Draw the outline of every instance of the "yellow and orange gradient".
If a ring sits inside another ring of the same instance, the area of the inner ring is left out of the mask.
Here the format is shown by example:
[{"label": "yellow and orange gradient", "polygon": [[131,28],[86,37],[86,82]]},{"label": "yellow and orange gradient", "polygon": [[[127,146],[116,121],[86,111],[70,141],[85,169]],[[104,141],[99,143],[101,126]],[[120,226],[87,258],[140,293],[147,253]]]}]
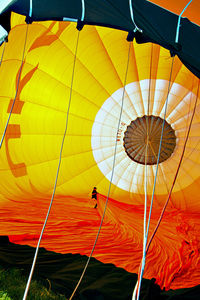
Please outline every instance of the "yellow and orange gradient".
[{"label": "yellow and orange gradient", "polygon": [[[80,34],[67,133],[64,146],[55,200],[42,244],[47,249],[64,253],[69,252],[89,255],[99,224],[108,190],[112,167],[115,141],[117,133],[117,150],[116,161],[108,208],[99,241],[96,247],[94,256],[104,262],[110,262],[131,272],[137,272],[142,253],[142,226],[145,176],[144,165],[134,162],[127,156],[123,144],[124,133],[131,121],[148,114],[163,118],[165,102],[168,94],[168,103],[166,119],[176,133],[176,146],[171,156],[159,165],[150,232],[154,227],[160,211],[166,199],[177,169],[197,95],[198,81],[175,56],[173,64],[169,52],[157,45],[148,44],[140,45],[133,43],[131,47],[129,67],[125,90],[124,106],[119,132],[117,127],[121,105],[129,44],[126,40],[126,33],[108,28],[85,26]],[[75,24],[60,22],[42,22],[29,25],[23,67],[18,85],[18,80],[26,29],[22,16],[12,15],[12,27],[0,69],[0,132],[3,132],[17,87],[18,93],[3,145],[0,151],[0,196],[1,220],[0,235],[8,234],[13,241],[35,246],[53,189],[59,158],[61,144],[65,127],[70,91],[75,48],[78,33]],[[159,284],[168,288],[188,287],[198,284],[200,276],[198,267],[199,261],[198,252],[200,248],[199,221],[200,197],[199,193],[200,155],[200,107],[198,98],[197,107],[183,162],[171,197],[168,209],[147,257],[146,278],[156,277]],[[148,179],[148,200],[150,200],[153,187],[156,165],[149,165],[147,169]],[[99,193],[98,209],[94,211],[91,196],[92,187],[96,185]],[[3,50],[1,46],[0,56]]]}]

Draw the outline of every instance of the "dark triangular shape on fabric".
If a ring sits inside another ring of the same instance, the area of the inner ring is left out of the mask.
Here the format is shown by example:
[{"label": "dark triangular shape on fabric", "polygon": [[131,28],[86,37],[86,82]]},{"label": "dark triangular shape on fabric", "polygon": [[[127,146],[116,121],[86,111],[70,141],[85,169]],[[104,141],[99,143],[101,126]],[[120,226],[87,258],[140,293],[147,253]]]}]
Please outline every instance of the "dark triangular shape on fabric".
[{"label": "dark triangular shape on fabric", "polygon": [[10,20],[11,14],[11,12],[10,11],[6,11],[6,12],[0,15],[0,24],[9,34],[9,32],[11,28]]}]

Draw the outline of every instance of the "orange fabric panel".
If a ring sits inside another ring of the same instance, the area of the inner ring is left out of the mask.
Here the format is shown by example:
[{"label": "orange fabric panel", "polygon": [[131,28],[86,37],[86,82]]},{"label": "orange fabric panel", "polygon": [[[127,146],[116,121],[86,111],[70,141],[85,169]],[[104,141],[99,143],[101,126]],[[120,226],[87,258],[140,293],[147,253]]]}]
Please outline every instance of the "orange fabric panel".
[{"label": "orange fabric panel", "polygon": [[[199,284],[200,268],[200,261],[198,251],[200,244],[198,233],[200,229],[199,218],[199,212],[192,214],[185,213],[174,209],[175,210],[167,210],[147,256],[144,277],[150,279],[154,277],[156,281],[162,288],[171,289],[186,287],[191,287]],[[56,197],[48,223],[44,235],[41,246],[54,251],[64,253],[79,253],[83,255],[89,255],[93,245],[100,222],[105,203],[105,196],[99,195],[97,209],[94,209],[95,200],[91,199],[85,199],[69,197]],[[142,228],[143,206],[127,205],[114,200],[115,199],[109,199],[107,211],[99,239],[94,252],[94,257],[105,263],[114,263],[116,266],[124,268],[128,271],[136,273],[142,256]],[[0,234],[10,234],[10,240],[16,243],[36,246],[38,238],[38,234],[42,227],[42,222],[46,214],[47,205],[49,200],[31,199],[25,202],[17,201],[8,203],[4,208],[1,208],[1,223]],[[151,233],[161,212],[154,207],[152,217],[150,231]]]}]

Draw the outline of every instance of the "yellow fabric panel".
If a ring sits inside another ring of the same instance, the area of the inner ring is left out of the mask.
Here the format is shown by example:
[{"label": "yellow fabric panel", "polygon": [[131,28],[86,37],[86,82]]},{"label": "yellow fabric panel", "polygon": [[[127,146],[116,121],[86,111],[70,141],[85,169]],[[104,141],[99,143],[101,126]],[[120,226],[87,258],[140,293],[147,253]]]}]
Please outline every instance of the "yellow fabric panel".
[{"label": "yellow fabric panel", "polygon": [[[21,75],[15,108],[10,120],[8,136],[1,150],[0,172],[2,188],[1,193],[6,197],[19,197],[23,194],[30,198],[35,192],[50,195],[53,188],[59,158],[60,148],[64,132],[69,101],[75,50],[78,33],[75,24],[51,22],[32,23],[28,27],[28,31],[24,62]],[[129,44],[126,40],[126,33],[113,29],[89,26],[85,26],[80,34],[75,70],[67,133],[63,149],[62,160],[57,190],[58,194],[88,196],[93,186],[97,186],[103,194],[107,194],[111,172],[113,147],[109,148],[109,138],[116,133],[120,107],[124,81],[129,48]],[[173,155],[159,166],[156,190],[156,197],[158,205],[162,205],[173,181],[174,175],[182,152],[182,148],[194,105],[198,82],[176,57],[174,58],[171,81],[169,84],[172,62],[169,52],[157,45],[153,45],[149,43],[143,45],[131,44],[125,99],[124,119],[128,120],[132,111],[140,116],[147,113],[147,102],[149,101],[149,113],[163,117],[165,103],[169,88],[171,92],[168,99],[167,118],[176,133],[178,144],[176,148],[177,157]],[[6,46],[0,73],[1,86],[0,91],[1,125],[0,129],[2,134],[8,115],[9,109],[15,96],[27,25],[23,25],[24,18],[13,14],[12,19],[13,28],[9,36],[9,42]],[[116,177],[111,188],[111,197],[127,203],[143,203],[144,187],[144,174],[141,166],[134,166],[135,178],[132,174],[128,164],[121,156],[121,152],[117,150],[118,162],[116,166]],[[174,194],[185,193],[199,177],[199,106],[198,106],[184,158],[178,179],[174,189]],[[105,146],[98,146],[99,163],[95,160],[91,141],[92,135],[97,138],[102,135],[101,142],[105,139]],[[155,172],[155,166],[148,169],[148,194],[151,195]],[[100,111],[103,119],[99,121],[104,127],[93,133],[94,120]],[[185,208],[190,201],[190,195],[186,193],[183,201],[177,201],[177,206]],[[105,175],[97,165],[103,163],[103,159],[108,160],[105,166]],[[199,199],[193,201],[192,209],[199,206]],[[106,108],[102,108],[106,101],[111,104]],[[173,204],[176,207],[176,200],[172,194]],[[127,190],[120,187],[121,185],[128,186]],[[193,168],[193,173],[188,172]]]}]

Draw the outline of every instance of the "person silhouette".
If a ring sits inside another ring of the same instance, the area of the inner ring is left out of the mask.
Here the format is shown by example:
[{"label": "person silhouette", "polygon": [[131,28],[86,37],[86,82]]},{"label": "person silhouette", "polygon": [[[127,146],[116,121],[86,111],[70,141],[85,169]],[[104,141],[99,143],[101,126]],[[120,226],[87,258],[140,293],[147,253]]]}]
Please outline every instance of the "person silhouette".
[{"label": "person silhouette", "polygon": [[96,204],[95,204],[94,208],[97,208],[97,196],[98,192],[97,194],[97,189],[98,188],[94,187],[92,193],[92,199],[95,199],[96,200]]}]

